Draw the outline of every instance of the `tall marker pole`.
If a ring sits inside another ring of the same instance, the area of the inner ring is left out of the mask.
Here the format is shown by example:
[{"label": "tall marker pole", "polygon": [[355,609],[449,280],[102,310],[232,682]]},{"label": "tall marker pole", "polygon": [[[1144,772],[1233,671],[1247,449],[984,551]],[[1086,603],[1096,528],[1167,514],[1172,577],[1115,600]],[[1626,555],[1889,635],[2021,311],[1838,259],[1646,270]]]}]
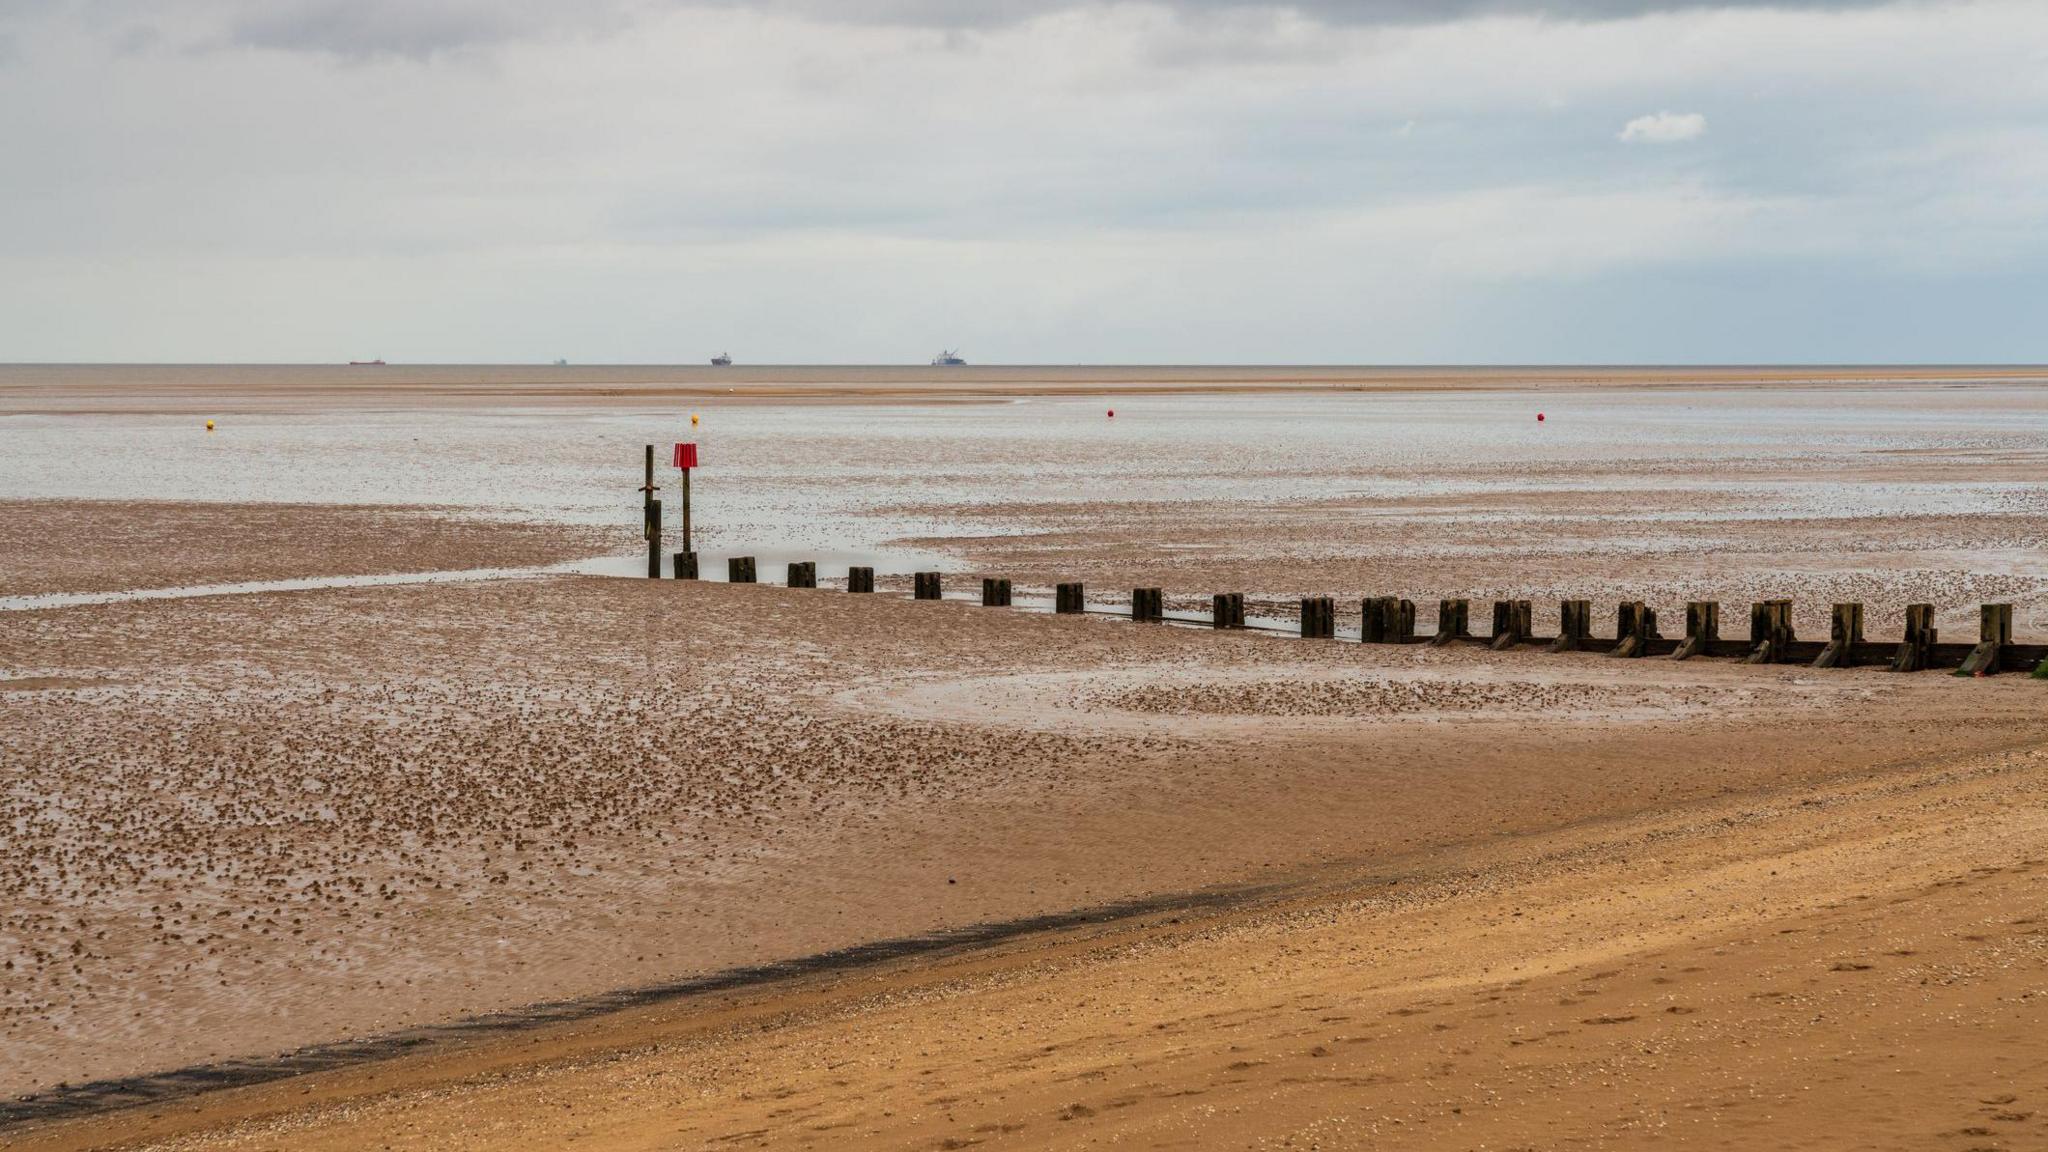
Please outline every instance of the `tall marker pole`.
[{"label": "tall marker pole", "polygon": [[694,549],[691,504],[691,472],[698,464],[696,443],[675,443],[672,463],[681,472],[682,522],[682,549],[675,556],[675,574],[678,579],[697,579],[697,558]]},{"label": "tall marker pole", "polygon": [[661,572],[661,543],[660,502],[655,495],[658,490],[655,484],[654,471],[654,444],[645,445],[645,479],[642,490],[644,495],[644,533],[648,543],[648,577],[659,579]]}]

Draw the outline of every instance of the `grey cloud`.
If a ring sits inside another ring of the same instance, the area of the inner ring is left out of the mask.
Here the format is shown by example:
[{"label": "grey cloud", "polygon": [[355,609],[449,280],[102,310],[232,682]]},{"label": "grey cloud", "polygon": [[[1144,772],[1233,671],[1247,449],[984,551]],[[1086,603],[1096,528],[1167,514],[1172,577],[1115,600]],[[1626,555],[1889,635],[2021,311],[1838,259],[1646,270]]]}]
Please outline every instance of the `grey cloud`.
[{"label": "grey cloud", "polygon": [[[654,14],[688,8],[746,11],[819,22],[955,30],[998,28],[1057,12],[1131,5],[1164,8],[1190,18],[1292,13],[1332,25],[1431,24],[1490,16],[1525,15],[1577,21],[1615,20],[1673,11],[1713,9],[1851,9],[1878,6],[1888,0],[1291,0],[984,0],[972,4],[953,0],[586,0],[573,4],[531,0],[218,0],[184,9],[181,18],[209,26],[192,29],[201,43],[360,57],[389,56],[425,58],[441,53],[561,36],[611,33]],[[33,7],[48,0],[24,0]]]}]

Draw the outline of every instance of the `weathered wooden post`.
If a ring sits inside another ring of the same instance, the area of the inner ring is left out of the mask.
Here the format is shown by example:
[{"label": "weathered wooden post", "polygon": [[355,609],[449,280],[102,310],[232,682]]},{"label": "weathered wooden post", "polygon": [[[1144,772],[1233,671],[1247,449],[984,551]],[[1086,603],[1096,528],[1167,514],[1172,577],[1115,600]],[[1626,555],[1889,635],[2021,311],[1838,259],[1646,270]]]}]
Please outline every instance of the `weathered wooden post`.
[{"label": "weathered wooden post", "polygon": [[787,587],[792,588],[814,589],[817,587],[815,562],[793,562],[788,564],[787,579]]},{"label": "weathered wooden post", "polygon": [[660,575],[661,530],[660,502],[656,497],[657,489],[654,477],[654,445],[645,445],[645,479],[643,485],[643,536],[647,543],[648,577],[658,579]]},{"label": "weathered wooden post", "polygon": [[1011,580],[1004,578],[984,578],[982,589],[982,603],[984,607],[1009,607],[1012,602]]},{"label": "weathered wooden post", "polygon": [[1361,602],[1361,643],[1405,644],[1414,641],[1414,606],[1411,601],[1395,597],[1374,597]]},{"label": "weathered wooden post", "polygon": [[1811,666],[1818,669],[1851,667],[1858,663],[1857,646],[1863,644],[1864,606],[1859,602],[1834,603],[1831,612],[1830,640]]},{"label": "weathered wooden post", "polygon": [[1437,630],[1430,642],[1434,646],[1444,646],[1459,640],[1470,639],[1469,622],[1469,599],[1440,599]]},{"label": "weathered wooden post", "polygon": [[914,600],[942,600],[941,574],[937,572],[919,572],[914,575]]},{"label": "weathered wooden post", "polygon": [[673,555],[673,575],[674,579],[695,580],[699,578],[698,569],[698,558],[696,552],[678,552]]},{"label": "weathered wooden post", "polygon": [[732,557],[728,559],[728,582],[738,584],[751,584],[756,582],[756,563],[754,557]]},{"label": "weathered wooden post", "polygon": [[1639,658],[1647,654],[1648,642],[1659,637],[1655,611],[1641,601],[1630,601],[1619,604],[1617,611],[1616,626],[1617,644],[1608,654],[1613,657]]},{"label": "weathered wooden post", "polygon": [[1581,599],[1560,601],[1560,623],[1559,634],[1549,647],[1548,652],[1557,653],[1573,651],[1585,646],[1590,637],[1591,601]]},{"label": "weathered wooden post", "polygon": [[874,568],[865,566],[849,567],[846,590],[850,593],[874,593]]},{"label": "weathered wooden post", "polygon": [[1527,600],[1503,600],[1493,602],[1493,628],[1490,647],[1495,650],[1507,650],[1527,640],[1532,633],[1532,621],[1531,602]]},{"label": "weathered wooden post", "polygon": [[1981,604],[1980,609],[1980,641],[1966,658],[1956,674],[1965,676],[1992,675],[1999,671],[2004,649],[2012,643],[2012,604]]},{"label": "weathered wooden post", "polygon": [[1244,620],[1243,597],[1242,593],[1219,593],[1212,596],[1212,627],[1216,629],[1243,629],[1245,625]]},{"label": "weathered wooden post", "polygon": [[1706,602],[1696,601],[1688,603],[1687,608],[1685,638],[1673,654],[1673,660],[1683,660],[1709,653],[1713,644],[1718,642],[1719,602]]},{"label": "weathered wooden post", "polygon": [[1131,610],[1132,620],[1139,622],[1163,622],[1163,590],[1159,588],[1135,588],[1132,593]]},{"label": "weathered wooden post", "polygon": [[1752,650],[1743,662],[1751,664],[1766,664],[1783,662],[1789,658],[1789,647],[1795,641],[1791,613],[1792,602],[1788,600],[1772,600],[1753,603],[1751,615],[1751,638]]},{"label": "weathered wooden post", "polygon": [[1302,598],[1300,602],[1300,634],[1303,638],[1316,639],[1332,638],[1334,634],[1334,601],[1330,596]]},{"label": "weathered wooden post", "polygon": [[1890,663],[1890,670],[1897,672],[1911,672],[1924,670],[1929,664],[1933,645],[1937,642],[1938,632],[1934,623],[1934,610],[1932,604],[1908,604],[1902,640]]},{"label": "weathered wooden post", "polygon": [[1056,584],[1055,612],[1059,614],[1080,614],[1085,612],[1084,585],[1078,582]]}]

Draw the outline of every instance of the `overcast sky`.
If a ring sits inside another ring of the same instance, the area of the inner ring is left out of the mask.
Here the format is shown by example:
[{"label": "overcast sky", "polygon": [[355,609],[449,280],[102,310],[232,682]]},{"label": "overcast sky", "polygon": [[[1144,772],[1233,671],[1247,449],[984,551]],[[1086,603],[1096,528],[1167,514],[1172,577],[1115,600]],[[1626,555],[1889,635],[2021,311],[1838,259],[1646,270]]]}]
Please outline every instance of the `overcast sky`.
[{"label": "overcast sky", "polygon": [[862,0],[0,0],[0,360],[697,362],[722,349],[744,362],[906,362],[955,345],[973,363],[2048,361],[2048,5],[2038,1],[1729,4],[1610,0],[1324,0],[1310,3]]}]

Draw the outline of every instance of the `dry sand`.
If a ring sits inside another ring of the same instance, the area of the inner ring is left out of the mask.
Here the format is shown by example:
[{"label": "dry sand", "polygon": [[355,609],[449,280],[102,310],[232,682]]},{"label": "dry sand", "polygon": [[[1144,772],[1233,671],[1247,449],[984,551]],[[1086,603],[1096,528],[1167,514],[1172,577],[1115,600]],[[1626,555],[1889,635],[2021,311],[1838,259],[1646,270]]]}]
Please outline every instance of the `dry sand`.
[{"label": "dry sand", "polygon": [[[2019,1148],[2048,1143],[2040,877],[2048,859],[2041,683],[1452,649],[1369,647],[807,591],[555,575],[482,584],[355,587],[0,613],[0,1096],[0,1143],[30,1147],[970,1147],[1494,1147],[1713,1145]],[[1909,600],[1938,603],[1947,639],[1968,637],[1977,599],[2017,601],[2022,635],[2046,637],[2048,507],[2028,441],[1999,420],[2037,418],[2026,393],[1961,389],[1942,433],[1833,432],[1827,447],[1743,455],[1721,441],[1587,458],[1375,457],[1352,495],[1159,499],[1166,439],[1081,442],[1056,463],[1072,499],[1001,498],[958,478],[1004,471],[1033,448],[976,429],[879,485],[896,519],[952,529],[896,543],[953,554],[955,590],[979,569],[1037,584],[1079,576],[1104,600],[1156,583],[1175,601],[1237,587],[1284,616],[1297,594],[1417,596],[1531,596],[1647,597],[1670,615],[1688,598],[1797,595],[1811,635],[1831,598],[1866,600],[1875,639]],[[530,564],[637,548],[629,528],[485,524],[480,509],[24,500],[0,504],[9,593]],[[577,404],[632,400],[623,376],[444,372],[382,394],[339,369],[280,381],[255,370],[81,370],[0,369],[0,405],[15,412],[244,403],[319,424],[321,405],[501,403],[514,389]],[[1321,448],[1264,459],[1251,489],[1344,485],[1361,463]],[[287,1050],[368,1038],[336,1071],[191,1097],[209,1077],[266,1076]],[[782,517],[816,518],[822,471],[765,473],[755,539]],[[905,946],[684,995],[675,983],[890,938]],[[1179,386],[1144,371],[1054,379],[1057,388]],[[1878,405],[1904,428],[1952,403],[1918,393]],[[799,447],[849,451],[838,424],[794,425]],[[188,1067],[125,1098],[80,1084]],[[1858,403],[1848,373],[1795,372]],[[38,436],[101,418],[21,416]],[[525,1010],[567,1000],[568,1025]]]}]

